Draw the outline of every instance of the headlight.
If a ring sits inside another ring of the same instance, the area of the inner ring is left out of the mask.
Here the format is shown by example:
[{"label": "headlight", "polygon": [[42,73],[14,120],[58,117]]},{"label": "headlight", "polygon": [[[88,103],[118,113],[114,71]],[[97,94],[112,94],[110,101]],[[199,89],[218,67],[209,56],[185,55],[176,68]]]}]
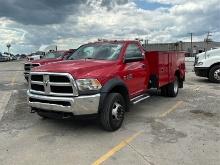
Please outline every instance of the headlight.
[{"label": "headlight", "polygon": [[198,66],[203,65],[203,62],[199,62],[195,65]]},{"label": "headlight", "polygon": [[86,91],[96,91],[100,89],[101,89],[102,86],[101,86],[100,82],[96,79],[79,79],[77,80],[76,81],[77,85],[79,90],[83,92]]}]

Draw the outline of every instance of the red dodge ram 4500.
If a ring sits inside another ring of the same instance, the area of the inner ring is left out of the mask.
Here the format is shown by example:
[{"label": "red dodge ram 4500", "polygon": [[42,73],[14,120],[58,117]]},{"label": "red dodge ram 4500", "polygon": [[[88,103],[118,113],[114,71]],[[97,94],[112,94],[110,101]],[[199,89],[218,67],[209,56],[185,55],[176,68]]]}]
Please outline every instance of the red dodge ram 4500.
[{"label": "red dodge ram 4500", "polygon": [[147,91],[151,88],[158,88],[163,96],[173,97],[177,96],[179,88],[183,88],[183,82],[185,78],[185,63],[184,52],[172,51],[163,51],[165,52],[156,51],[146,52],[138,41],[103,41],[83,45],[76,50],[67,60],[33,68],[29,76],[28,102],[33,112],[37,112],[42,117],[47,117],[52,115],[65,117],[70,116],[89,115],[96,114],[102,126],[105,130],[112,131],[119,129],[123,121],[125,112],[129,109],[130,104],[135,104],[142,100],[148,98]]}]

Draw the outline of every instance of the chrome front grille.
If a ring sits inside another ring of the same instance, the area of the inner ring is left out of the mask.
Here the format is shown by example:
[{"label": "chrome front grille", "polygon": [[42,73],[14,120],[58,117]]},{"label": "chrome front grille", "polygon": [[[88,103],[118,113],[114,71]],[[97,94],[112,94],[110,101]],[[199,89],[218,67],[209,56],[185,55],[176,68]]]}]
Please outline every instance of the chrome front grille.
[{"label": "chrome front grille", "polygon": [[75,81],[71,75],[67,73],[56,73],[38,72],[31,72],[30,75],[29,88],[31,93],[42,94],[40,95],[57,96],[78,96],[78,93]]},{"label": "chrome front grille", "polygon": [[31,71],[31,69],[35,67],[40,66],[40,64],[36,63],[35,64],[29,63],[25,64],[24,65],[24,70],[27,71]]}]

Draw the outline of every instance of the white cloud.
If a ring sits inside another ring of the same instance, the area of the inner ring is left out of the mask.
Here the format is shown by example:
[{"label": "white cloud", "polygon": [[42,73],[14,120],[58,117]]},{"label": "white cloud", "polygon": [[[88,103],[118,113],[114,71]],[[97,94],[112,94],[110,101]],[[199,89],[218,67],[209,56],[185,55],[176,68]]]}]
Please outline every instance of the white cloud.
[{"label": "white cloud", "polygon": [[174,5],[184,3],[188,0],[144,0],[147,2],[157,3],[164,4],[172,4]]},{"label": "white cloud", "polygon": [[85,6],[80,6],[80,13],[70,13],[70,14],[63,23],[47,25],[26,25],[4,18],[0,18],[0,34],[1,46],[3,49],[5,43],[9,42],[16,43],[16,45],[11,45],[15,52],[24,52],[36,50],[43,44],[58,44],[59,49],[75,48],[83,43],[96,40],[98,38],[121,39],[133,39],[137,37],[148,38],[150,43],[155,42],[163,42],[190,41],[189,32],[194,32],[194,40],[203,40],[207,31],[211,31],[213,35],[212,38],[220,42],[220,24],[218,20],[220,15],[220,6],[217,0],[197,0],[193,1],[187,0],[146,0],[149,1],[172,5],[169,9],[165,9],[147,10],[141,9],[131,0],[127,3],[124,3],[120,5],[114,4],[114,8],[110,9],[103,7],[101,1],[97,3],[93,0]]}]

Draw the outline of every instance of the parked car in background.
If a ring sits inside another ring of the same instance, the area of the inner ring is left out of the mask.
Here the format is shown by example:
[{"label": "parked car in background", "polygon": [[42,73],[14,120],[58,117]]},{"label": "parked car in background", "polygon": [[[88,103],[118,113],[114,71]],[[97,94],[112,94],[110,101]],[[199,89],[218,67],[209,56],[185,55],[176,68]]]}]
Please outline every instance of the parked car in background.
[{"label": "parked car in background", "polygon": [[28,79],[29,73],[32,68],[43,65],[64,60],[76,50],[74,49],[71,49],[67,50],[55,51],[47,53],[42,59],[37,60],[29,61],[24,64],[24,76],[27,81]]},{"label": "parked car in background", "polygon": [[19,59],[27,59],[27,55],[23,54],[22,53],[19,57]]},{"label": "parked car in background", "polygon": [[17,57],[15,55],[11,54],[10,55],[10,60],[17,60]]},{"label": "parked car in background", "polygon": [[2,55],[3,56],[8,60],[6,61],[10,61],[11,59],[10,55],[8,55],[8,54],[4,52]]},{"label": "parked car in background", "polygon": [[6,52],[5,51],[2,55],[6,57],[8,62],[9,61],[17,60],[16,56],[10,53]]},{"label": "parked car in background", "polygon": [[207,77],[211,82],[220,83],[220,47],[219,49],[215,49],[201,53],[196,55],[195,60],[194,70],[196,75],[202,77]]},{"label": "parked car in background", "polygon": [[45,52],[38,51],[34,53],[31,53],[31,54],[27,56],[27,61],[31,61],[36,60],[43,58],[43,57],[45,54]]},{"label": "parked car in background", "polygon": [[8,57],[2,55],[2,53],[0,53],[0,62],[3,62],[8,61]]},{"label": "parked car in background", "polygon": [[55,45],[45,45],[41,46],[37,52],[33,53],[31,53],[31,54],[27,56],[27,60],[29,61],[38,60],[44,57],[48,52],[52,52],[57,51],[57,46]]}]

